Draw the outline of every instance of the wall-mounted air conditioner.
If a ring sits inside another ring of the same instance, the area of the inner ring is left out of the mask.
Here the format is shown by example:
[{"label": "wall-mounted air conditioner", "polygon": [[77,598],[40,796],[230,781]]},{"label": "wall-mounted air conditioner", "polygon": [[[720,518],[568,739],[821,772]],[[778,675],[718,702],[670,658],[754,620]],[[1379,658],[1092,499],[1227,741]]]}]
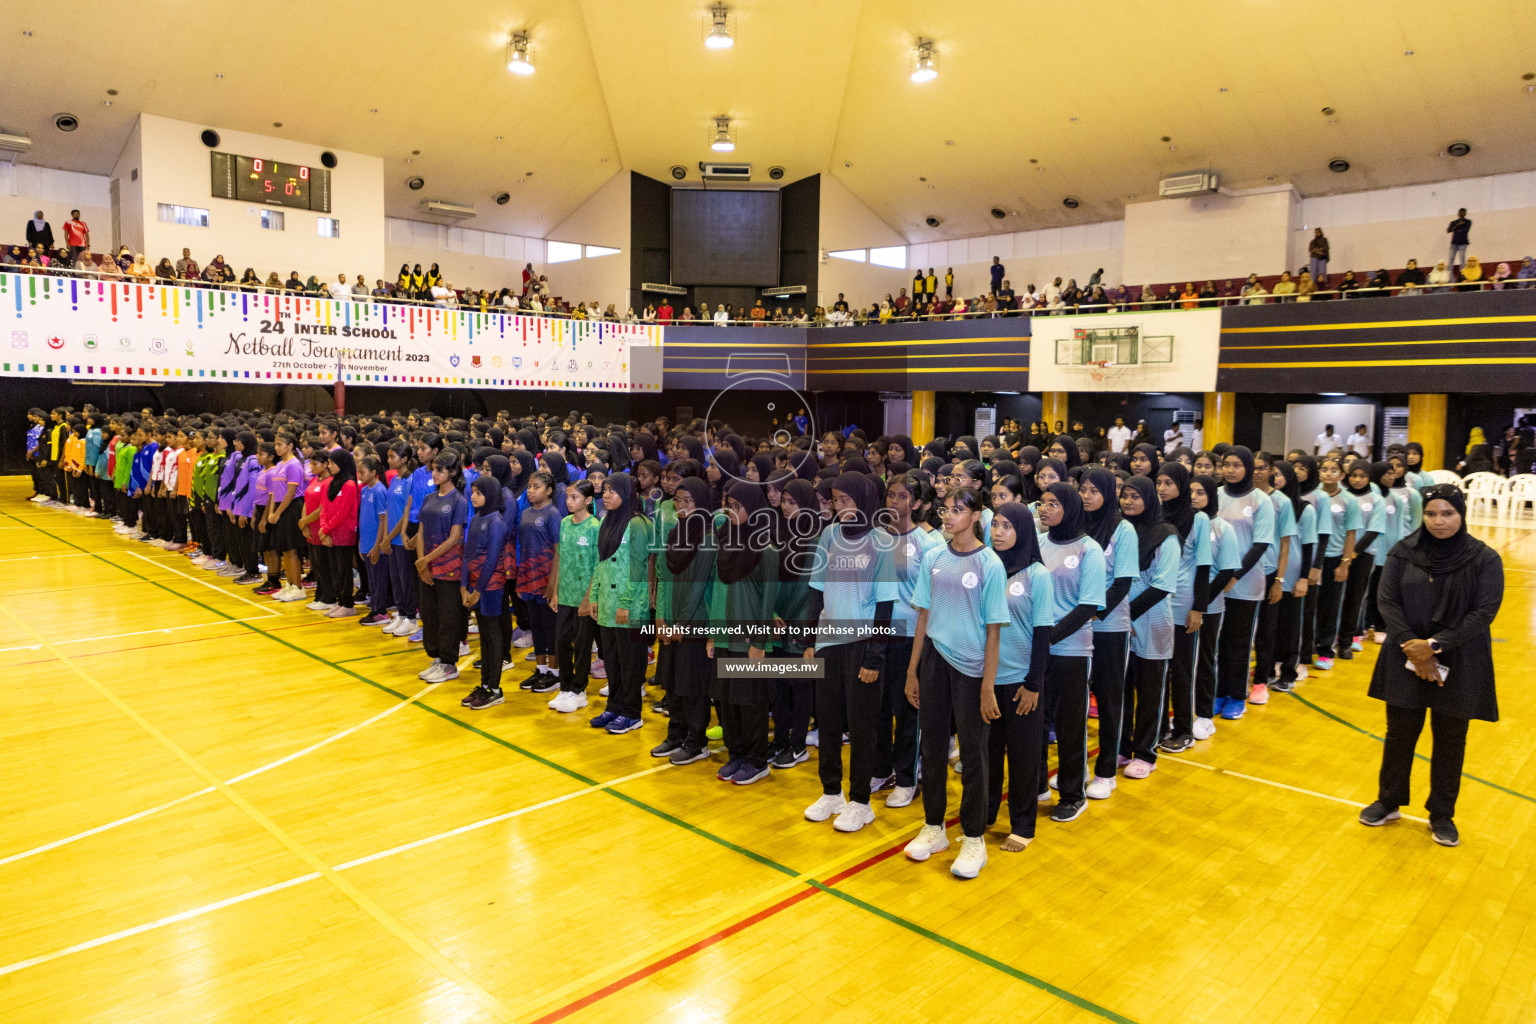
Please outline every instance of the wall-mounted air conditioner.
[{"label": "wall-mounted air conditioner", "polygon": [[28,152],[32,145],[32,140],[28,136],[16,134],[0,134],[0,152],[15,154],[20,154]]},{"label": "wall-mounted air conditioner", "polygon": [[700,162],[699,169],[704,180],[751,180],[751,165],[743,163],[718,163]]},{"label": "wall-mounted air conditioner", "polygon": [[641,291],[667,295],[682,296],[687,295],[687,288],[669,284],[649,282],[642,282]]},{"label": "wall-mounted air conditioner", "polygon": [[1195,195],[1215,194],[1219,188],[1219,175],[1213,172],[1203,171],[1172,176],[1159,181],[1159,197],[1183,197]]},{"label": "wall-mounted air conditioner", "polygon": [[785,286],[766,287],[761,289],[761,293],[766,297],[787,297],[793,295],[807,295],[807,287],[803,285],[783,285]]},{"label": "wall-mounted air conditioner", "polygon": [[421,211],[428,215],[459,219],[473,218],[476,214],[474,207],[434,200],[426,200],[421,203]]}]

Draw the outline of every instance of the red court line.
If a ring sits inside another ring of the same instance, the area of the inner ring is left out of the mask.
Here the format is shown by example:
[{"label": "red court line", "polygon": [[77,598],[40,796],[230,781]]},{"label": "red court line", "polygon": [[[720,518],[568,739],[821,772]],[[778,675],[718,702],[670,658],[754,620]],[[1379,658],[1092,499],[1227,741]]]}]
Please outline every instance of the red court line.
[{"label": "red court line", "polygon": [[[718,931],[581,997],[534,1020],[531,1024],[551,1024],[617,993],[747,929],[823,891],[822,887],[833,886],[863,872],[901,852],[910,840],[904,840],[820,882],[821,888],[807,881],[805,888],[766,908],[726,926]],[[946,821],[946,828],[952,827],[960,820],[958,816]],[[1088,751],[1089,761],[1098,751],[1098,747]],[[1054,776],[1057,772],[1052,770],[1047,777]]]}]

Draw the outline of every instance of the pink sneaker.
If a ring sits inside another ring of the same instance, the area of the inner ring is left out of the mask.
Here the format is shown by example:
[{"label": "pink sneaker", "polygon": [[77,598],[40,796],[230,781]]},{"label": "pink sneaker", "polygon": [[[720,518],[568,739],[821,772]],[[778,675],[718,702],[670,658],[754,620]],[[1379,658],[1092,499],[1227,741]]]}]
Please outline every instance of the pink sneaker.
[{"label": "pink sneaker", "polygon": [[1123,768],[1132,763],[1132,759],[1123,755],[1117,755],[1117,765],[1122,768]]},{"label": "pink sneaker", "polygon": [[1251,689],[1248,698],[1248,702],[1257,705],[1263,705],[1268,703],[1269,699],[1269,690],[1267,684],[1261,683],[1255,683]]},{"label": "pink sneaker", "polygon": [[1132,759],[1124,769],[1123,776],[1129,779],[1146,779],[1155,769],[1157,765],[1153,762],[1149,762],[1139,759]]},{"label": "pink sneaker", "polygon": [[599,659],[592,659],[589,673],[591,677],[601,679],[607,679],[606,669],[603,662]]}]

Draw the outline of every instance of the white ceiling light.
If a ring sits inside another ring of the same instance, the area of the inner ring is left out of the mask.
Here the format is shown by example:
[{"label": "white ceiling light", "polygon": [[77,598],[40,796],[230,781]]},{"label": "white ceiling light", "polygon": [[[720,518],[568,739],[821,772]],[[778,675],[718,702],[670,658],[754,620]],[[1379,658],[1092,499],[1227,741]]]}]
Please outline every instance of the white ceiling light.
[{"label": "white ceiling light", "polygon": [[933,41],[919,40],[913,52],[913,66],[910,76],[911,81],[918,83],[930,81],[938,76]]},{"label": "white ceiling light", "polygon": [[723,4],[716,4],[710,8],[710,26],[704,42],[707,48],[719,50],[728,49],[734,47],[734,40],[729,23],[729,15],[728,8]]},{"label": "white ceiling light", "polygon": [[512,73],[526,76],[534,74],[535,68],[532,56],[530,43],[526,33],[519,32],[513,35],[507,46],[507,70]]},{"label": "white ceiling light", "polygon": [[735,148],[735,143],[729,117],[721,116],[714,119],[714,136],[710,146],[712,150],[718,152],[732,152]]}]

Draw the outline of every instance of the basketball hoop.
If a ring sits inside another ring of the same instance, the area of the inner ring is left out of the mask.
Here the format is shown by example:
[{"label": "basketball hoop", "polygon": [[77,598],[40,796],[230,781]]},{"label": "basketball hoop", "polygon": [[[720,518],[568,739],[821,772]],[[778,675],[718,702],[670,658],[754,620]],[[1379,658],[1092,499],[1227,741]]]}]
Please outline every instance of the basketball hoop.
[{"label": "basketball hoop", "polygon": [[1090,378],[1096,383],[1103,383],[1108,377],[1108,367],[1114,364],[1107,360],[1091,360],[1087,365]]}]

